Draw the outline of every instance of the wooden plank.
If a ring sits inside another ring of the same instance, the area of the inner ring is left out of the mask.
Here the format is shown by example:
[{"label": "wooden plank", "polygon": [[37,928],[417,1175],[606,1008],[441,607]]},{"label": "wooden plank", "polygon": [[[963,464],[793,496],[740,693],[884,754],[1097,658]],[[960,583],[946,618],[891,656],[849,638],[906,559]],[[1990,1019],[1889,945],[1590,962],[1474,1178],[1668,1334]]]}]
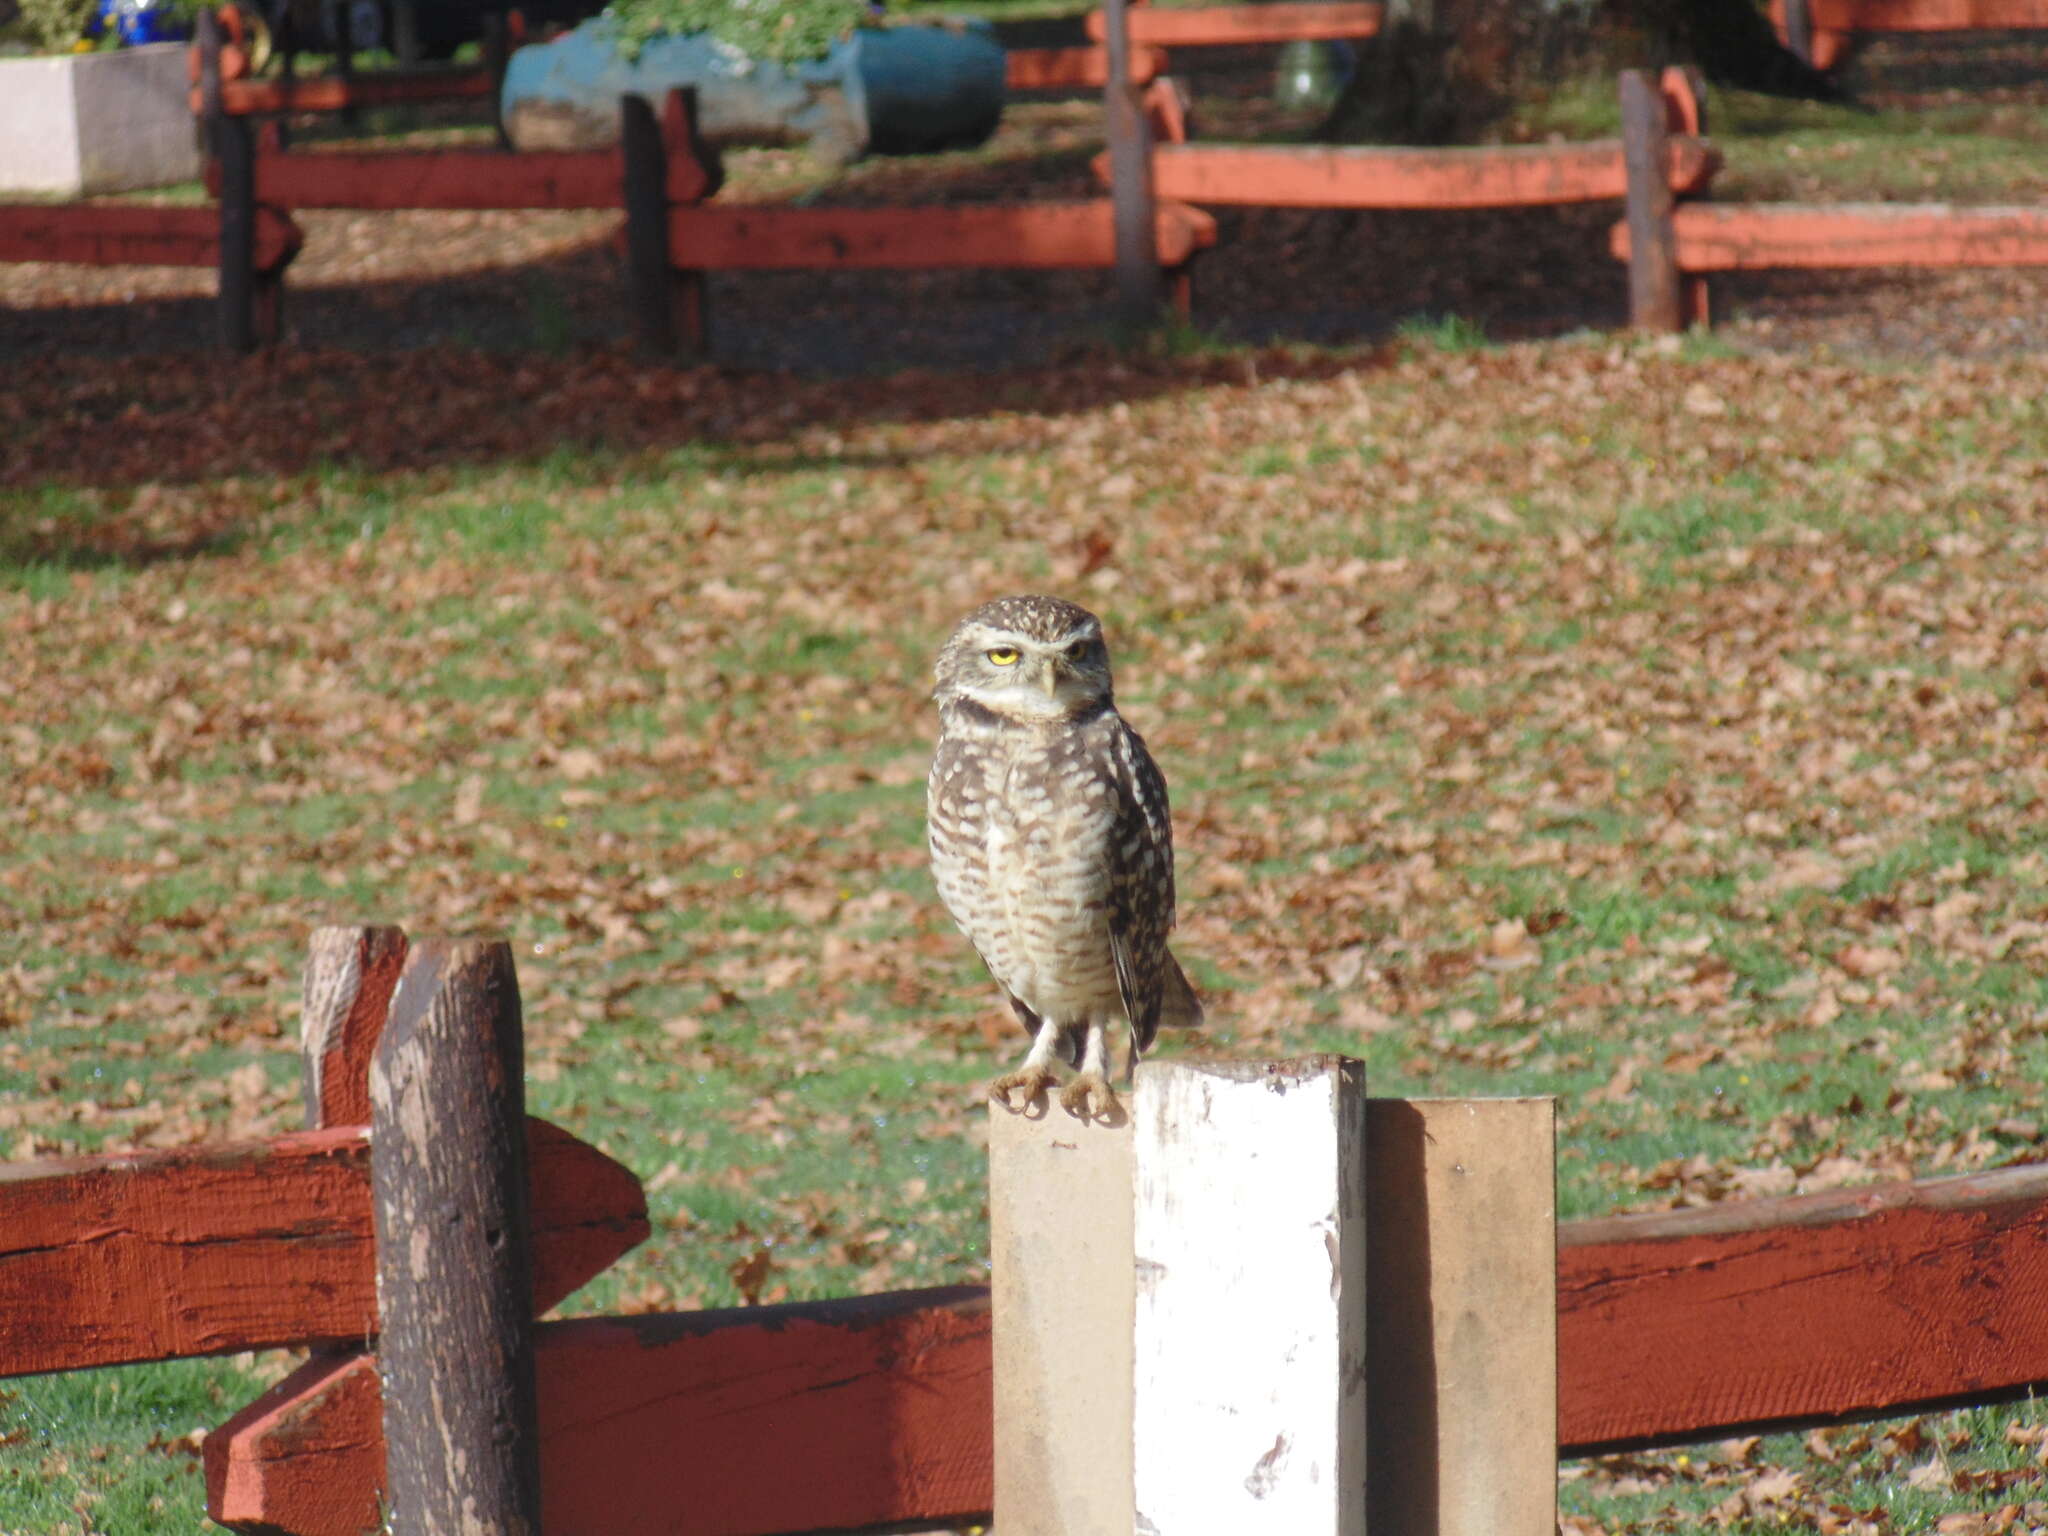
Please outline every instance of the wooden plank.
[{"label": "wooden plank", "polygon": [[1994,1400],[2048,1379],[2048,1167],[2022,1167],[1960,1178],[1873,1186],[1680,1212],[1567,1223],[1559,1232],[1560,1434],[1575,1450],[1704,1439],[1791,1423],[1896,1413],[1953,1400]]},{"label": "wooden plank", "polygon": [[[1384,7],[1376,3],[1284,3],[1199,8],[1134,6],[1130,14],[1130,40],[1135,44],[1167,47],[1282,43],[1297,40],[1356,39],[1377,35],[1384,18]],[[1098,9],[1087,16],[1088,34],[1093,41],[1103,42],[1109,34],[1104,10]]]},{"label": "wooden plank", "polygon": [[511,947],[507,941],[429,937],[411,945],[371,1068],[372,1182],[387,1471],[391,1536],[440,1536],[460,1532],[540,1536],[538,1421],[532,1333],[534,1282],[526,1155],[522,1014]]},{"label": "wooden plank", "polygon": [[2048,28],[2048,0],[1810,0],[1811,23],[1815,29],[1845,32],[1937,32],[1981,30],[2027,30]]},{"label": "wooden plank", "polygon": [[[1362,1064],[1336,1056],[1290,1062],[1157,1062],[1141,1067],[1133,1094],[1136,1286],[1133,1415],[1122,1427],[1132,1439],[1137,1530],[1160,1535],[1349,1536],[1366,1530],[1367,1313],[1380,1300],[1367,1294],[1366,1107]],[[1076,1376],[1057,1318],[1038,1324],[1070,1393]],[[1076,1311],[1108,1317],[1121,1296],[1074,1297]],[[1057,1266],[1063,1244],[1047,1233],[1039,1268]],[[1129,1524],[1104,1522],[1058,1529],[1104,1533]],[[1012,1429],[998,1411],[999,1447]],[[998,1521],[1009,1529],[999,1478]],[[1053,1211],[1061,1198],[1055,1185],[1043,1197]],[[1554,1488],[1554,1468],[1544,1464],[1544,1486]]]},{"label": "wooden plank", "polygon": [[1111,1122],[1077,1120],[1041,1096],[1021,1112],[993,1103],[989,1110],[989,1201],[993,1346],[993,1507],[1003,1536],[1089,1536],[1132,1529],[1133,1162],[1130,1123],[1120,1110]]},{"label": "wooden plank", "polygon": [[[617,150],[507,152],[489,149],[264,153],[256,159],[255,188],[259,202],[286,208],[433,209],[619,208],[622,201],[622,165]],[[210,166],[209,185],[216,179]]]},{"label": "wooden plank", "polygon": [[[94,265],[216,266],[219,248],[219,215],[213,207],[159,207],[140,204],[0,204],[0,262],[67,262]],[[280,211],[258,206],[255,221],[255,257],[259,270],[282,267],[300,247],[302,238],[296,225]]]},{"label": "wooden plank", "polygon": [[400,927],[329,925],[316,928],[310,936],[302,987],[301,1040],[308,1129],[366,1124],[370,1121],[369,1068],[407,952],[407,938]]},{"label": "wooden plank", "polygon": [[[1403,209],[1529,206],[1622,199],[1627,191],[1622,143],[1611,140],[1574,144],[1452,149],[1209,144],[1160,145],[1153,154],[1154,182],[1159,196],[1202,205]],[[1697,138],[1671,137],[1667,173],[1673,191],[1690,194],[1706,187],[1720,163],[1718,153]]]},{"label": "wooden plank", "polygon": [[1557,1351],[1554,1101],[1547,1099],[1387,1100],[1367,1102],[1368,1496],[1374,1527],[1437,1536],[1555,1536]]},{"label": "wooden plank", "polygon": [[[1715,204],[1682,204],[1673,215],[1680,268],[1694,273],[1781,268],[1958,267],[2048,265],[2048,208],[2023,206]],[[1626,260],[1630,247],[1625,227],[1617,227],[1611,241],[1615,254]]]},{"label": "wooden plank", "polygon": [[[346,76],[322,75],[281,78],[222,80],[221,109],[231,115],[266,115],[310,112],[327,113],[353,109],[434,101],[489,99],[496,90],[488,70],[481,68],[390,71]],[[198,93],[194,91],[194,111],[199,111]]]},{"label": "wooden plank", "polygon": [[1683,329],[1683,310],[1673,221],[1674,199],[1664,168],[1670,160],[1666,100],[1647,71],[1631,69],[1620,74],[1620,97],[1626,178],[1626,222],[1630,231],[1631,253],[1628,262],[1631,325],[1638,329],[1668,334]]},{"label": "wooden plank", "polygon": [[[671,251],[678,266],[699,270],[774,270],[828,268],[1104,268],[1114,263],[1115,244],[1110,203],[1105,199],[1084,202],[939,206],[908,208],[823,208],[734,204],[673,208],[670,213]],[[1157,230],[1160,263],[1176,266],[1215,241],[1215,222],[1198,210],[1162,204]]]},{"label": "wooden plank", "polygon": [[[1090,47],[1027,49],[1010,49],[1006,56],[1006,89],[1011,92],[1100,90],[1110,78],[1107,49],[1099,45]],[[1132,83],[1147,84],[1165,71],[1168,58],[1163,50],[1154,48],[1133,48],[1129,66]]]},{"label": "wooden plank", "polygon": [[[0,1376],[328,1341],[361,1341],[377,1330],[368,1139],[362,1126],[296,1133],[270,1141],[0,1165]],[[527,1121],[536,1230],[536,1307],[544,1310],[582,1285],[648,1234],[644,1199],[634,1175],[595,1149],[544,1121]]]},{"label": "wooden plank", "polygon": [[[982,1287],[958,1287],[781,1306],[543,1324],[536,1331],[544,1526],[547,1530],[626,1536],[734,1536],[879,1526],[901,1520],[906,1509],[933,1526],[985,1521],[992,1504],[993,1427],[989,1299]],[[374,1359],[360,1356],[303,1367],[207,1437],[208,1514],[234,1529],[350,1536],[376,1527],[383,1458],[379,1391]]]}]

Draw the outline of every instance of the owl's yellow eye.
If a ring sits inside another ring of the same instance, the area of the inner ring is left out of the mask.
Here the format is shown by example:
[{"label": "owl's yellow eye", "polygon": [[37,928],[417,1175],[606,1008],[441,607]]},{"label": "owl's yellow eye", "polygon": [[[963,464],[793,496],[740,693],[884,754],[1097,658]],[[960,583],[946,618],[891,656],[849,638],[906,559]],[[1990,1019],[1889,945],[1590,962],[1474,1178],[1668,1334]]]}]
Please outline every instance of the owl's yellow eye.
[{"label": "owl's yellow eye", "polygon": [[1015,664],[1019,659],[1020,653],[1016,648],[1001,647],[987,651],[987,658],[994,666],[1005,667]]}]

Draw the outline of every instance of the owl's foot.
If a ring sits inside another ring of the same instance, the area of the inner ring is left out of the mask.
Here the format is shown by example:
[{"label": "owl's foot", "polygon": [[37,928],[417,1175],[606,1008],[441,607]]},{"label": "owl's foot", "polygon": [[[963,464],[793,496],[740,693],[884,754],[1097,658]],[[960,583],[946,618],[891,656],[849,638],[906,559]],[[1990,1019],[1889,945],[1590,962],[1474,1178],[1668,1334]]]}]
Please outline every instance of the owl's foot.
[{"label": "owl's foot", "polygon": [[1105,1076],[1099,1072],[1084,1072],[1062,1089],[1059,1097],[1061,1106],[1070,1114],[1084,1120],[1101,1120],[1112,1121],[1121,1117],[1121,1107]]},{"label": "owl's foot", "polygon": [[[1057,1079],[1054,1073],[1043,1065],[1028,1065],[995,1078],[988,1086],[989,1098],[1014,1113],[1027,1108],[1056,1083]],[[1022,1090],[1022,1102],[1013,1104],[1010,1097],[1011,1090]]]}]

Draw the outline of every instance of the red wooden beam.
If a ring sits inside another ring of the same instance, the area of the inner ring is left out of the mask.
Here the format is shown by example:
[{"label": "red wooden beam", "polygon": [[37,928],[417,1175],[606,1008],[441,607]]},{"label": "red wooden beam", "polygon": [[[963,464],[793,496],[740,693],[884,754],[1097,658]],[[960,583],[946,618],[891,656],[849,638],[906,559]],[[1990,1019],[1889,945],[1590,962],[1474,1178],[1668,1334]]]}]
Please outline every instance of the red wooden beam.
[{"label": "red wooden beam", "polygon": [[2022,30],[2048,28],[2048,0],[1808,0],[1814,27],[1836,31],[1927,32],[1982,30]]},{"label": "red wooden beam", "polygon": [[[960,1287],[789,1306],[542,1324],[536,1333],[544,1526],[551,1531],[603,1531],[608,1536],[733,1536],[871,1526],[913,1517],[939,1524],[983,1516],[991,1504],[993,1417],[986,1290]],[[213,1432],[205,1444],[210,1516],[233,1529],[347,1536],[375,1527],[383,1462],[378,1377],[370,1356],[311,1362]]]},{"label": "red wooden beam", "polygon": [[[1104,47],[1085,47],[1008,50],[1006,61],[1006,87],[1011,92],[1101,89],[1108,81],[1107,51]],[[1162,73],[1168,65],[1165,51],[1154,48],[1133,49],[1130,75],[1133,83],[1148,83]]]},{"label": "red wooden beam", "polygon": [[[489,149],[266,153],[257,157],[255,194],[260,202],[288,208],[423,209],[619,208],[622,204],[621,161],[617,150],[512,152]],[[217,195],[217,169],[209,165],[208,186]]]},{"label": "red wooden beam", "polygon": [[[1115,245],[1110,202],[1095,202],[856,208],[815,208],[774,205],[705,205],[671,210],[671,261],[683,270],[766,270],[832,268],[1101,268],[1115,264]],[[1158,243],[1161,265],[1178,266],[1215,241],[1215,223],[1207,214],[1181,205],[1162,204],[1157,217]]]},{"label": "red wooden beam", "polygon": [[[0,262],[62,262],[97,265],[215,266],[218,261],[219,212],[216,208],[107,204],[0,204]],[[259,207],[255,227],[255,262],[259,271],[274,270],[288,262],[302,246],[301,231],[281,210]]]},{"label": "red wooden beam", "polygon": [[[1579,144],[1437,149],[1299,145],[1161,144],[1153,156],[1156,195],[1202,205],[1290,206],[1332,208],[1443,209],[1548,205],[1623,198],[1627,185],[1620,141],[1595,141]],[[1718,152],[1697,138],[1673,137],[1668,170],[1674,190],[1687,194],[1705,188],[1720,164]]]},{"label": "red wooden beam", "polygon": [[[1797,267],[1818,268],[2008,266],[2048,264],[2048,208],[1888,204],[1853,205],[1733,204],[1698,203],[1680,206],[1674,213],[1680,268],[1691,273]],[[1625,261],[1629,247],[1625,228],[1618,225],[1610,240],[1615,254]]]},{"label": "red wooden beam", "polygon": [[[2009,1396],[2048,1379],[2048,1166],[1561,1225],[1559,1260],[1559,1439],[1565,1455]],[[990,1358],[982,1291],[900,1293],[836,1303],[543,1326],[539,1347],[545,1497],[578,1514],[559,1528],[701,1536],[771,1536],[784,1531],[965,1519],[989,1507]],[[301,1374],[240,1414],[208,1443],[209,1484],[215,1514],[309,1536],[352,1536],[373,1504],[378,1455],[374,1371],[359,1365],[347,1377]],[[280,1517],[288,1508],[325,1510],[318,1518]]]},{"label": "red wooden beam", "polygon": [[[486,69],[443,69],[411,71],[385,71],[347,76],[317,75],[293,78],[224,79],[221,86],[222,110],[232,115],[320,112],[444,100],[487,99],[495,94],[498,86]],[[202,110],[197,90],[192,93],[193,112]]]},{"label": "red wooden beam", "polygon": [[[1299,40],[1364,38],[1377,34],[1384,19],[1384,7],[1376,3],[1269,3],[1253,5],[1197,8],[1132,6],[1127,21],[1133,45],[1189,46],[1267,44]],[[1101,10],[1089,13],[1086,26],[1092,42],[1105,41],[1106,24]]]},{"label": "red wooden beam", "polygon": [[[289,1134],[276,1140],[0,1166],[0,1376],[334,1340],[361,1342],[377,1329],[368,1140],[360,1126]],[[648,1235],[645,1204],[637,1178],[610,1158],[547,1122],[529,1120],[537,1308],[544,1310],[579,1287]]]},{"label": "red wooden beam", "polygon": [[2048,1166],[2029,1166],[1958,1178],[1863,1187],[1790,1198],[1564,1224],[1560,1229],[1559,1323],[1560,1437],[1578,1449],[1701,1439],[1783,1423],[1872,1416],[1952,1400],[1984,1400],[2048,1379]]}]

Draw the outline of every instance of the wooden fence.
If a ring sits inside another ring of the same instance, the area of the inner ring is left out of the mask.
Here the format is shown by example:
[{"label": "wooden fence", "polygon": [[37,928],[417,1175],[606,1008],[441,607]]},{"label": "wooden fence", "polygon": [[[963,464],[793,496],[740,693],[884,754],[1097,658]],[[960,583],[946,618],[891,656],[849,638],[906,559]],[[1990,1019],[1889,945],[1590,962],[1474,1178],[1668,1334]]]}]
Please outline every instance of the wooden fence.
[{"label": "wooden fence", "polygon": [[[235,1530],[354,1536],[393,1501],[401,1533],[465,1499],[498,1529],[733,1536],[982,1518],[998,1509],[1006,1531],[1074,1531],[1073,1500],[1132,1497],[1163,1532],[1198,1528],[1166,1516],[1202,1489],[1241,1531],[1338,1529],[1358,1488],[1380,1509],[1420,1511],[1442,1535],[1549,1531],[1555,1457],[2014,1397],[2048,1383],[2048,1167],[1560,1224],[1552,1238],[1549,1102],[1372,1100],[1344,1061],[1147,1066],[1122,1127],[991,1113],[994,1292],[964,1286],[742,1310],[530,1323],[648,1234],[645,1198],[630,1172],[519,1106],[518,1001],[508,948],[341,927],[316,933],[307,969],[303,1027],[309,1129],[268,1141],[25,1164],[0,1169],[0,1375],[304,1344],[314,1356],[207,1438],[209,1513]],[[458,1312],[471,1342],[447,1346]]]},{"label": "wooden fence", "polygon": [[2048,208],[1894,204],[1718,204],[1702,200],[1706,187],[1685,185],[1653,169],[1670,161],[1670,147],[1704,132],[1703,108],[1697,95],[1690,118],[1674,111],[1667,70],[1662,94],[1644,71],[1626,71],[1621,77],[1622,111],[1629,172],[1626,217],[1611,232],[1612,253],[1629,267],[1632,324],[1665,332],[1711,321],[1708,279],[1716,273],[1784,268],[1927,268],[2048,264]]}]

